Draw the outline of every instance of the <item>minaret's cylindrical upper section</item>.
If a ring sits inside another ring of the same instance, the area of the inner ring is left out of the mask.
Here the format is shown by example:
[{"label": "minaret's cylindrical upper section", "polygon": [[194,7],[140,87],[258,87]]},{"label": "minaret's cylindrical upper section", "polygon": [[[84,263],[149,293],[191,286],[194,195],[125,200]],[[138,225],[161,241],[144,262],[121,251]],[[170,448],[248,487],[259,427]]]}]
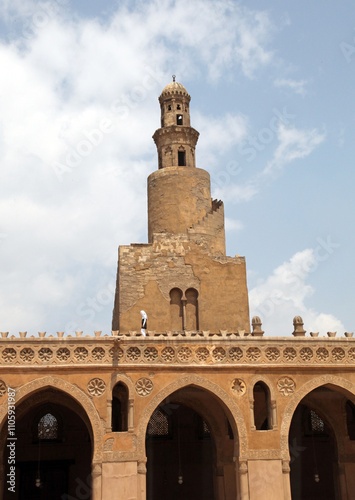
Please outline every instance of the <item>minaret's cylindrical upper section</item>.
[{"label": "minaret's cylindrical upper section", "polygon": [[187,167],[195,167],[195,148],[199,135],[197,131],[190,126],[190,121],[189,104],[191,99],[184,86],[174,80],[164,88],[159,98],[161,110],[161,128],[157,130],[153,136],[158,152],[158,161],[159,169],[163,168],[180,166]]},{"label": "minaret's cylindrical upper section", "polygon": [[199,133],[190,126],[189,104],[191,99],[184,86],[174,80],[164,88],[159,98],[161,109],[161,128],[156,131],[153,137],[157,147],[159,168],[148,177],[148,238],[151,243],[154,233],[187,234],[188,230],[204,218],[208,213],[212,212],[210,177],[207,171],[195,167],[195,147],[198,139]]},{"label": "minaret's cylindrical upper section", "polygon": [[191,98],[184,86],[176,81],[173,81],[164,88],[159,98],[161,109],[161,128],[173,125],[178,125],[190,127],[190,122],[189,105]]}]

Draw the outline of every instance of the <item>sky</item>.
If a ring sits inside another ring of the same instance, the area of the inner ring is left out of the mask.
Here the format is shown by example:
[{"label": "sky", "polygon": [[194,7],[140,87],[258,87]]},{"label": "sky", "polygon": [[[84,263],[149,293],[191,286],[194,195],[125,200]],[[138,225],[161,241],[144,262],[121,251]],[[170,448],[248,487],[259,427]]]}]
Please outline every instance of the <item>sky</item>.
[{"label": "sky", "polygon": [[0,13],[0,331],[56,334],[56,332],[93,334],[94,329],[110,334],[119,245],[147,242],[146,177],[157,168],[157,152],[151,136],[160,125],[159,95],[174,73],[191,95],[191,123],[200,133],[196,154],[197,166],[210,171],[213,197],[225,201],[227,255],[245,255],[248,274],[250,317],[260,316],[266,336],[291,336],[294,316],[301,315],[306,329],[324,336],[329,332],[353,331],[354,273],[353,257],[355,244],[354,220],[355,44],[355,3],[344,0],[247,0],[149,0],[141,1],[85,0],[1,0]]}]

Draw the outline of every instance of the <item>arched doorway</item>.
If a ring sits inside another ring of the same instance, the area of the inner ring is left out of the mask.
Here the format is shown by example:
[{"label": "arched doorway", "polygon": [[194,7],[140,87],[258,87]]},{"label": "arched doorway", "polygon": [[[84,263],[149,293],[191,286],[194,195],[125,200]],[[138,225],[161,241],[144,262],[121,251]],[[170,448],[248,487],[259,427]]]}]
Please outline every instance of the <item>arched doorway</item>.
[{"label": "arched doorway", "polygon": [[236,498],[236,488],[235,467],[233,460],[235,449],[234,435],[226,414],[219,400],[209,392],[195,386],[188,386],[176,391],[164,400],[153,412],[147,427],[146,438],[147,472],[147,500],[159,500],[163,498],[168,498],[172,500],[227,500]]},{"label": "arched doorway", "polygon": [[355,448],[354,444],[349,437],[349,410],[350,404],[345,392],[328,385],[313,390],[302,399],[295,410],[292,420],[289,435],[290,465],[290,476],[292,500],[351,500],[351,487],[354,467],[353,459]]},{"label": "arched doorway", "polygon": [[[17,500],[60,500],[74,498],[91,499],[92,432],[88,418],[82,408],[73,398],[59,390],[48,388],[30,396],[19,404],[16,409],[16,498],[5,483],[4,500],[16,499]],[[4,464],[8,464],[8,450],[5,442],[3,452]],[[2,430],[1,442],[5,441],[7,428]],[[5,475],[9,472],[5,468]]]}]

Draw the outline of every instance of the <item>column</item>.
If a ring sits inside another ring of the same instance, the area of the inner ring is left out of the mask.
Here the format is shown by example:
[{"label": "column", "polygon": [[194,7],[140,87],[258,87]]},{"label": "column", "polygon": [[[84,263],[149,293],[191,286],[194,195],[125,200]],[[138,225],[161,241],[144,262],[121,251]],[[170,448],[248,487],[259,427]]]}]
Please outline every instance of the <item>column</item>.
[{"label": "column", "polygon": [[134,430],[134,401],[133,399],[129,399],[128,404],[128,430],[129,432],[133,432]]},{"label": "column", "polygon": [[248,474],[248,468],[247,461],[241,461],[243,462],[239,462],[239,474],[240,496],[240,500],[249,500],[249,495]]},{"label": "column", "polygon": [[187,300],[183,298],[182,299],[181,301],[182,303],[183,322],[183,331],[187,330],[186,329],[186,306]]},{"label": "column", "polygon": [[138,500],[146,500],[146,475],[147,471],[146,466],[146,459],[144,460],[138,461],[137,469],[138,475],[137,473],[138,484],[137,486]]},{"label": "column", "polygon": [[92,500],[102,500],[102,463],[92,463]]},{"label": "column", "polygon": [[112,432],[112,398],[110,401],[108,398],[107,403],[107,408],[106,427],[106,432]]},{"label": "column", "polygon": [[273,430],[277,430],[278,427],[277,422],[276,403],[275,399],[270,402],[271,410],[271,422],[272,428]]},{"label": "column", "polygon": [[284,491],[284,500],[291,500],[291,496],[290,477],[290,471],[289,460],[282,460],[283,483]]},{"label": "column", "polygon": [[250,406],[250,416],[251,430],[256,430],[255,424],[254,413],[254,401],[249,400]]}]

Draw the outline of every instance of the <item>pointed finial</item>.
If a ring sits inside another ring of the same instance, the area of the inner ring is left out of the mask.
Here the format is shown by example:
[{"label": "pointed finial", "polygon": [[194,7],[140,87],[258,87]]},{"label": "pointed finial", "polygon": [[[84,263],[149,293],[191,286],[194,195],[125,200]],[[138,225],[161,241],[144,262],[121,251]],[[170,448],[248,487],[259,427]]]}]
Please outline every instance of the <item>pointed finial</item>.
[{"label": "pointed finial", "polygon": [[177,75],[172,75],[173,81],[174,82],[175,82],[176,76]]}]

